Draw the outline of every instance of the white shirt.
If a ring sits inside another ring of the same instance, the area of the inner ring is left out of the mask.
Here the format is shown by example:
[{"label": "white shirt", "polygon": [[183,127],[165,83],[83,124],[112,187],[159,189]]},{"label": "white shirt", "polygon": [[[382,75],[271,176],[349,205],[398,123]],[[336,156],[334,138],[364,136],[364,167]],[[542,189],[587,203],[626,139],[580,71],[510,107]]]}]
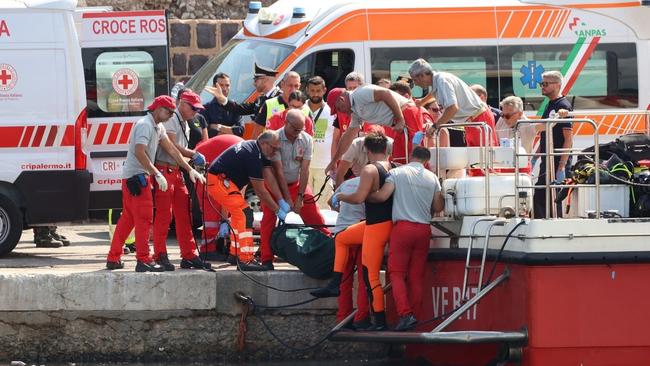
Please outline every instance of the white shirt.
[{"label": "white shirt", "polygon": [[[524,124],[519,126],[520,136],[520,140],[521,146],[525,149],[527,153],[532,153],[534,141],[535,137],[537,133],[534,124]],[[514,139],[514,128],[509,126],[502,116],[496,123],[496,132],[499,139],[503,138]],[[523,120],[529,119],[524,115],[520,118]]]},{"label": "white shirt", "polygon": [[312,112],[311,108],[309,106],[311,101],[307,101],[307,105],[309,109],[309,116],[312,120],[314,125],[313,129],[314,133],[313,140],[314,144],[313,149],[314,149],[312,158],[311,167],[324,169],[329,163],[331,159],[331,146],[333,139],[333,134],[334,130],[333,126],[334,116],[331,115],[331,111],[327,103],[323,102],[322,107]]}]

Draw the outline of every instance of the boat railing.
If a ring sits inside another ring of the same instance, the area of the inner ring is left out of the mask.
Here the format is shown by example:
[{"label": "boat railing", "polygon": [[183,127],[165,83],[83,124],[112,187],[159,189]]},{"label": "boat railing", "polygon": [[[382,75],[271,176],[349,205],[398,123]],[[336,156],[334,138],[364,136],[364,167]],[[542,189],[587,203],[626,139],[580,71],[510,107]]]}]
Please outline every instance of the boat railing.
[{"label": "boat railing", "polygon": [[440,131],[448,129],[454,129],[458,127],[469,127],[478,128],[480,132],[480,141],[479,168],[483,173],[485,177],[485,215],[490,215],[490,186],[489,182],[490,172],[492,168],[492,160],[491,156],[492,142],[491,138],[492,130],[491,126],[484,122],[467,122],[465,123],[453,123],[443,124],[437,127],[434,133],[434,137],[436,153],[436,176],[440,178]]},{"label": "boat railing", "polygon": [[[514,160],[518,161],[519,157],[537,157],[545,159],[545,172],[540,171],[538,175],[540,180],[543,174],[545,181],[543,186],[539,185],[525,186],[520,185],[519,179],[515,179],[515,192],[519,192],[530,189],[537,190],[544,189],[546,193],[545,206],[545,218],[557,217],[555,210],[555,200],[554,198],[556,189],[574,187],[579,189],[583,187],[595,187],[595,218],[600,218],[600,189],[599,154],[599,141],[598,126],[592,119],[577,119],[556,118],[552,119],[534,119],[518,120],[515,125],[514,132],[514,147],[519,146],[520,134],[520,126],[528,124],[544,124],[546,136],[545,143],[545,152],[541,153],[520,153],[516,147],[514,150]],[[571,156],[577,149],[553,148],[552,128],[557,123],[568,123],[572,125],[577,124],[586,124],[591,125],[594,129],[593,137],[594,143],[594,152],[589,152],[579,151],[582,156],[593,156],[594,160],[594,170],[595,184],[575,184],[567,185],[556,182],[556,173],[554,161],[556,156]],[[516,207],[515,212],[520,212],[520,200],[515,200]],[[515,163],[515,177],[519,177],[519,166]]]}]

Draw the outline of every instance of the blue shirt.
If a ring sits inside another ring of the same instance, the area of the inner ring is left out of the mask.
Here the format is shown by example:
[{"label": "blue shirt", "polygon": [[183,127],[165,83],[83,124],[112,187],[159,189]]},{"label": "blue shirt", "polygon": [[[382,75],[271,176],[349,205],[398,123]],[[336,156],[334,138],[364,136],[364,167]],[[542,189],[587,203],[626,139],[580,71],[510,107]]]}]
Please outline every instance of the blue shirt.
[{"label": "blue shirt", "polygon": [[225,150],[210,166],[209,172],[215,174],[224,174],[241,189],[250,182],[248,180],[263,180],[263,168],[272,166],[270,160],[266,159],[261,152],[256,140],[243,141]]},{"label": "blue shirt", "polygon": [[[212,100],[204,105],[205,109],[200,112],[206,119],[208,124],[220,124],[225,126],[232,127],[234,135],[242,136],[244,129],[242,123],[242,119],[241,115],[233,111],[229,111],[227,110],[213,98]],[[208,130],[211,137],[214,135],[214,130]]]}]

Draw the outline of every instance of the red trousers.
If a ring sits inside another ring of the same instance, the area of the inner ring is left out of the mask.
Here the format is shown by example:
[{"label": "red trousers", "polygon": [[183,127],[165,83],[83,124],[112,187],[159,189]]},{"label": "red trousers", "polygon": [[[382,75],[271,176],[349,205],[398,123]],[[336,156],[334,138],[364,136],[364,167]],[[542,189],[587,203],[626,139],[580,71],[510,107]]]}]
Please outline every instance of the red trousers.
[{"label": "red trousers", "polygon": [[172,212],[174,216],[177,240],[180,248],[182,258],[190,260],[197,257],[196,244],[193,236],[190,215],[191,208],[188,190],[184,182],[183,175],[179,168],[171,168],[163,166],[157,166],[167,181],[168,187],[166,191],[161,191],[155,182],[155,204],[154,233],[153,237],[154,241],[154,259],[158,259],[159,255],[167,253],[166,242],[171,221]]},{"label": "red trousers", "polygon": [[423,282],[431,234],[430,224],[415,223],[406,221],[399,221],[394,224],[391,235],[389,247],[388,266],[390,280],[392,284],[392,292],[399,317],[411,314],[418,315],[421,306],[423,290]]},{"label": "red trousers", "polygon": [[147,186],[142,188],[140,195],[136,196],[131,195],[126,185],[126,179],[122,179],[122,202],[123,208],[122,213],[117,223],[107,258],[107,261],[115,262],[119,261],[123,252],[123,247],[126,240],[135,226],[135,237],[136,257],[139,262],[150,263],[152,260],[150,256],[148,243],[153,223],[153,204],[151,179],[147,175]]},{"label": "red trousers", "polygon": [[[491,132],[490,137],[492,142],[492,146],[499,146],[499,144],[496,133],[496,128],[495,123],[494,116],[492,112],[488,106],[485,111],[477,116],[472,118],[467,121],[470,122],[484,122],[488,124],[491,128]],[[481,137],[483,134],[481,129],[476,127],[465,127],[465,132],[466,146],[471,147],[481,146]],[[484,146],[486,140],[483,138]]]},{"label": "red trousers", "polygon": [[201,252],[212,252],[216,251],[216,241],[221,223],[222,219],[219,210],[221,210],[221,205],[213,200],[210,199],[206,189],[199,181],[195,184],[197,197],[203,216],[203,224]]},{"label": "red trousers", "polygon": [[354,322],[360,321],[369,317],[369,303],[364,278],[363,280],[362,264],[361,245],[357,245],[349,248],[349,257],[342,275],[342,281],[340,285],[340,294],[337,300],[338,308],[336,316],[338,323],[346,318],[353,311],[353,290],[354,276],[353,278],[355,263],[357,270],[357,279],[358,283],[357,294],[357,312],[354,317]]},{"label": "red trousers", "polygon": [[[261,261],[264,262],[273,261],[274,256],[271,247],[271,236],[276,226],[277,217],[273,211],[263,204],[262,207],[263,216],[260,225],[260,239]],[[307,186],[303,198],[304,203],[299,213],[305,225],[325,225],[324,219],[313,199],[313,194],[309,186]],[[299,182],[288,184],[289,193],[294,203],[298,193]],[[330,235],[330,231],[323,227],[316,228],[327,235]],[[277,200],[278,196],[273,198]]]}]

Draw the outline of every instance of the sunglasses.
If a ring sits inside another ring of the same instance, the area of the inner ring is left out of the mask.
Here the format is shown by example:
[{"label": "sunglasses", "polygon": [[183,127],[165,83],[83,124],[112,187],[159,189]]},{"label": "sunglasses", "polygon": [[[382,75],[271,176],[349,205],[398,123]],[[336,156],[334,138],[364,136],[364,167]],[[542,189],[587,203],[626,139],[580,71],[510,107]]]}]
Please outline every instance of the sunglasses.
[{"label": "sunglasses", "polygon": [[502,114],[502,117],[506,119],[510,119],[511,117],[516,116],[516,113],[511,113],[513,114]]},{"label": "sunglasses", "polygon": [[538,84],[542,87],[546,87],[550,85],[551,84],[558,84],[558,82],[541,82]]},{"label": "sunglasses", "polygon": [[441,110],[440,108],[435,108],[431,107],[430,109],[429,107],[429,111],[438,113],[442,111]]},{"label": "sunglasses", "polygon": [[186,104],[193,110],[191,111],[198,112],[202,109],[194,107],[193,105],[188,102],[184,101],[182,101]]}]

